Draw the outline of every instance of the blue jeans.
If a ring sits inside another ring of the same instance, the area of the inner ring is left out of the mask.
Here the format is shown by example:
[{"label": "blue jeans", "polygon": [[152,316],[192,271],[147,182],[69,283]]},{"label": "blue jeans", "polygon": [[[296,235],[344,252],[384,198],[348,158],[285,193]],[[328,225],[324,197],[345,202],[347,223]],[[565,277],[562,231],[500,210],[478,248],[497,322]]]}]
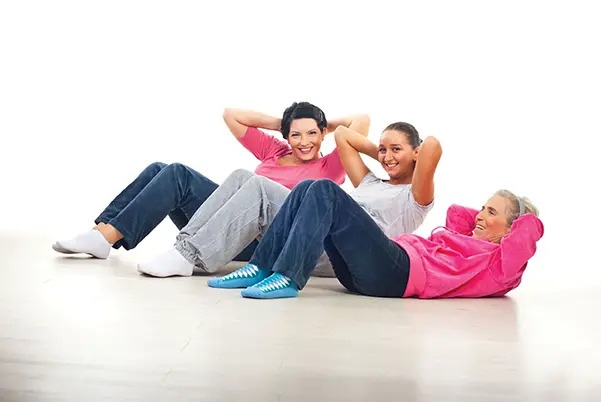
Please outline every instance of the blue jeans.
[{"label": "blue jeans", "polygon": [[[124,189],[106,208],[95,221],[97,225],[101,222],[114,226],[125,237],[113,245],[114,249],[122,246],[127,250],[134,249],[167,215],[180,230],[185,226],[196,211],[213,192],[217,189],[218,185],[194,170],[180,163],[168,164],[157,162],[151,164],[142,171],[137,178]],[[258,242],[253,242],[234,259],[241,261],[247,261],[252,254]]]},{"label": "blue jeans", "polygon": [[400,297],[404,294],[409,276],[409,258],[405,250],[387,237],[374,221],[348,194],[332,181],[326,179],[316,180],[306,180],[298,184],[289,195],[256,249],[250,261],[259,267],[283,274],[290,278],[300,289],[304,287],[317,260],[325,248],[337,277],[343,286],[353,292],[371,296],[390,297]]}]

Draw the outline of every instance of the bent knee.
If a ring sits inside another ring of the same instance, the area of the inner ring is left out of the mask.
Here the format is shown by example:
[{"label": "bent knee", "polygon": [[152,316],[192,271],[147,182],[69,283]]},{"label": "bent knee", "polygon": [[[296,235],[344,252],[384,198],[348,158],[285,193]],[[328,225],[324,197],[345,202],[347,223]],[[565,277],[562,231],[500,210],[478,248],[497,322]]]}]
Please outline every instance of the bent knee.
[{"label": "bent knee", "polygon": [[162,162],[154,162],[150,164],[143,170],[147,171],[158,172],[168,165],[167,164]]},{"label": "bent knee", "polygon": [[320,179],[316,180],[312,183],[311,188],[314,191],[343,191],[338,184],[329,179]]},{"label": "bent knee", "polygon": [[299,188],[305,188],[311,186],[317,180],[311,179],[304,179],[296,184],[294,187],[294,189]]},{"label": "bent knee", "polygon": [[187,166],[183,164],[178,162],[173,162],[175,163],[169,163],[171,164],[167,165],[167,168],[175,170],[189,169],[188,168]]},{"label": "bent knee", "polygon": [[230,174],[230,177],[243,178],[250,178],[248,177],[256,176],[256,174],[250,171],[245,169],[240,168],[235,170]]}]

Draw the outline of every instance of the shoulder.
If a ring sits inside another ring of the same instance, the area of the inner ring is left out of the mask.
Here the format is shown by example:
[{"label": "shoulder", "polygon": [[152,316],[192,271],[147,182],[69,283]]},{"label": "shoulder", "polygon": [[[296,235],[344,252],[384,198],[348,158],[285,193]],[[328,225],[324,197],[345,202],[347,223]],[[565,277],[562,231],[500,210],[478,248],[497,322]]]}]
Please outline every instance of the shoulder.
[{"label": "shoulder", "polygon": [[385,186],[386,184],[372,172],[370,171],[369,171],[362,180],[357,188],[368,185],[381,185]]}]

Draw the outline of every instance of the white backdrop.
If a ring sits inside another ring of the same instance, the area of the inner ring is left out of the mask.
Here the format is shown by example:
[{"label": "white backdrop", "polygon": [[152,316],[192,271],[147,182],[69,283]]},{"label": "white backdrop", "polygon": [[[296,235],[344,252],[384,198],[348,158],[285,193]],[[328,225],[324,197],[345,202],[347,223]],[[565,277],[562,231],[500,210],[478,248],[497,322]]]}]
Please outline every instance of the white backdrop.
[{"label": "white backdrop", "polygon": [[[436,207],[418,233],[425,234],[444,221],[446,208],[452,201],[479,207],[495,189],[506,188],[531,198],[539,208],[547,230],[536,259],[537,275],[574,269],[584,273],[600,266],[589,250],[596,245],[599,222],[596,206],[601,95],[599,38],[601,33],[593,2],[421,2],[339,1],[276,2],[122,1],[2,1],[0,7],[0,105],[1,163],[0,231],[72,234],[91,225],[94,217],[148,162],[185,162],[219,183],[238,166],[253,169],[257,163],[229,134],[220,116],[224,107],[246,107],[278,115],[293,101],[306,100],[321,106],[329,117],[364,111],[372,116],[371,140],[376,141],[384,125],[397,120],[412,122],[424,136],[437,135],[445,151],[436,176]],[[148,239],[168,248],[176,231],[167,221]],[[334,146],[331,137],[324,147],[329,151]]]}]

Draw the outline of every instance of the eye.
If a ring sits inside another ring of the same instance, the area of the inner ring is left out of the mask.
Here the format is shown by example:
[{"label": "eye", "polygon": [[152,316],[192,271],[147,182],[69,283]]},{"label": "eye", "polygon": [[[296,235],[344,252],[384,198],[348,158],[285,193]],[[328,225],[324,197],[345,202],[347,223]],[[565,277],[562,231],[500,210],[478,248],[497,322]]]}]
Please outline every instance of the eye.
[{"label": "eye", "polygon": [[295,137],[297,137],[301,134],[297,133],[291,133],[290,136]]},{"label": "eye", "polygon": [[392,147],[393,151],[397,152],[402,150],[402,148],[398,147],[393,147],[393,149]]},{"label": "eye", "polygon": [[318,133],[316,131],[313,131],[309,132],[309,135],[315,135]]}]

